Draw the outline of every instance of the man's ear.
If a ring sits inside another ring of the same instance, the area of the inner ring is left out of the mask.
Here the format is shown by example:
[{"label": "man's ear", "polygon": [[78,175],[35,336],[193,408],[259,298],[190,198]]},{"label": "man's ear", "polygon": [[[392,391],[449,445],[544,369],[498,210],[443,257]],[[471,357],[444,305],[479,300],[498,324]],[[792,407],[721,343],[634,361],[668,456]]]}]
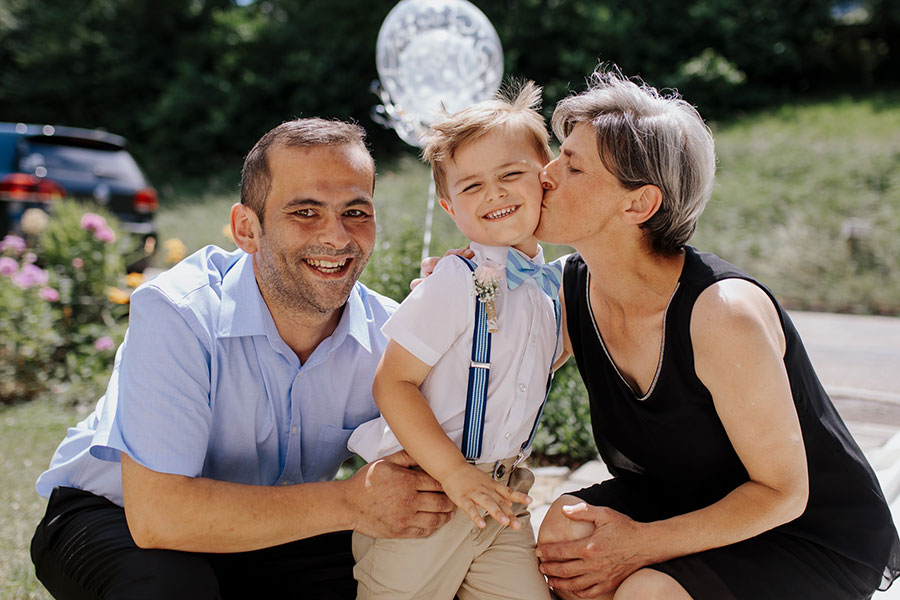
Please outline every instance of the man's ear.
[{"label": "man's ear", "polygon": [[645,222],[651,218],[660,208],[662,200],[662,195],[661,191],[657,186],[648,184],[641,187],[631,193],[631,205],[626,209],[625,216],[629,223],[636,224],[640,224]]},{"label": "man's ear", "polygon": [[231,213],[231,228],[233,237],[236,244],[239,248],[250,254],[257,252],[259,248],[259,240],[261,229],[258,217],[255,212],[247,206],[241,203],[237,203],[232,206]]},{"label": "man's ear", "polygon": [[448,213],[451,218],[455,221],[455,215],[452,203],[451,201],[444,197],[441,197],[439,200],[441,207]]}]

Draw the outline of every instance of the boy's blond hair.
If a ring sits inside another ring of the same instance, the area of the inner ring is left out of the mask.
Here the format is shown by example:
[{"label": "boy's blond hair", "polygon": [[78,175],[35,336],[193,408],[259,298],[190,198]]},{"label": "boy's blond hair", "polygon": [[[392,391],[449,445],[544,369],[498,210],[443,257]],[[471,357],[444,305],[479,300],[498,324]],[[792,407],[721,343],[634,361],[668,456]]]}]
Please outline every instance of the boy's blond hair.
[{"label": "boy's blond hair", "polygon": [[425,145],[422,152],[422,159],[431,164],[438,197],[450,198],[445,175],[445,163],[452,160],[456,151],[461,145],[472,141],[491,131],[506,127],[519,127],[529,134],[535,150],[545,165],[553,159],[549,144],[549,135],[543,118],[539,111],[542,88],[530,80],[520,84],[507,85],[496,93],[493,99],[475,104],[446,117],[432,125],[425,139]]}]

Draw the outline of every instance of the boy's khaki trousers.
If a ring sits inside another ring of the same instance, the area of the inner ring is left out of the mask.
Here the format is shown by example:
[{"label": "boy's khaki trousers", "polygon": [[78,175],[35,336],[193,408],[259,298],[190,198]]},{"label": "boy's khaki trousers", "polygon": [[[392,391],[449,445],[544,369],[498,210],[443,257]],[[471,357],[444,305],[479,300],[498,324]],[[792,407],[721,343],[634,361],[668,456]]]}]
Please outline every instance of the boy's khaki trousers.
[{"label": "boy's khaki trousers", "polygon": [[[550,600],[547,581],[538,569],[538,562],[534,553],[535,538],[528,510],[524,505],[514,504],[514,509],[522,527],[517,530],[502,525],[487,515],[485,529],[478,529],[464,512],[458,509],[450,521],[427,538],[413,539],[395,539],[373,538],[354,532],[352,542],[353,554],[356,561],[354,576],[358,582],[357,600],[404,599],[451,600],[456,596],[461,600]],[[527,493],[535,480],[530,470],[518,467],[509,473],[514,457],[501,462],[506,472],[496,479],[513,489]],[[493,470],[494,462],[476,466],[489,472]]]}]

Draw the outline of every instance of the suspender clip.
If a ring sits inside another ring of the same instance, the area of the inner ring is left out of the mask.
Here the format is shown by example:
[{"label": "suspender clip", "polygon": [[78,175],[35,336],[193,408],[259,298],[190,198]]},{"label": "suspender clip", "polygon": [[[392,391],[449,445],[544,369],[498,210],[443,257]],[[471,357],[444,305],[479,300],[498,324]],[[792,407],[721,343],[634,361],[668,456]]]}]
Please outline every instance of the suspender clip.
[{"label": "suspender clip", "polygon": [[513,464],[510,468],[510,472],[514,469],[530,455],[531,451],[530,445],[527,449],[520,450]]}]

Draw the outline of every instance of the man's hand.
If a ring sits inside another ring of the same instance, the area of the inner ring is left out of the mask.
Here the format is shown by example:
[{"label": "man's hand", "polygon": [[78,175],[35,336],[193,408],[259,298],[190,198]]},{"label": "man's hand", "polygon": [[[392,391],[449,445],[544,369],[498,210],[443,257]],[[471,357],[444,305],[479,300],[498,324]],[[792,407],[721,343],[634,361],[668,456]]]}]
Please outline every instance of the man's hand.
[{"label": "man's hand", "polygon": [[508,487],[493,480],[488,474],[467,463],[455,470],[445,479],[443,487],[451,500],[466,513],[477,527],[483,528],[487,525],[479,512],[479,507],[485,510],[496,520],[503,525],[508,525],[517,530],[522,526],[512,509],[513,503],[529,504],[532,498],[521,492],[512,490]]},{"label": "man's hand", "polygon": [[348,501],[356,516],[355,530],[372,537],[391,538],[405,538],[426,537],[450,520],[456,507],[443,492],[439,483],[423,471],[410,469],[415,463],[404,450],[369,464],[360,469],[349,481],[352,487],[348,495]]},{"label": "man's hand", "polygon": [[582,503],[564,507],[562,512],[570,519],[590,522],[594,527],[593,535],[574,541],[540,544],[537,549],[541,572],[548,576],[549,586],[559,590],[567,591],[580,598],[593,598],[616,589],[624,579],[651,561],[645,557],[639,546],[641,541],[639,525],[623,514],[606,507],[597,507]]},{"label": "man's hand", "polygon": [[[420,269],[421,277],[414,279],[410,282],[410,289],[412,290],[424,280],[427,276],[431,275],[442,257],[436,257],[430,256],[422,260]],[[444,257],[451,255],[459,255],[470,259],[474,257],[474,252],[468,248],[462,249],[452,249],[447,251],[444,255]]]}]

